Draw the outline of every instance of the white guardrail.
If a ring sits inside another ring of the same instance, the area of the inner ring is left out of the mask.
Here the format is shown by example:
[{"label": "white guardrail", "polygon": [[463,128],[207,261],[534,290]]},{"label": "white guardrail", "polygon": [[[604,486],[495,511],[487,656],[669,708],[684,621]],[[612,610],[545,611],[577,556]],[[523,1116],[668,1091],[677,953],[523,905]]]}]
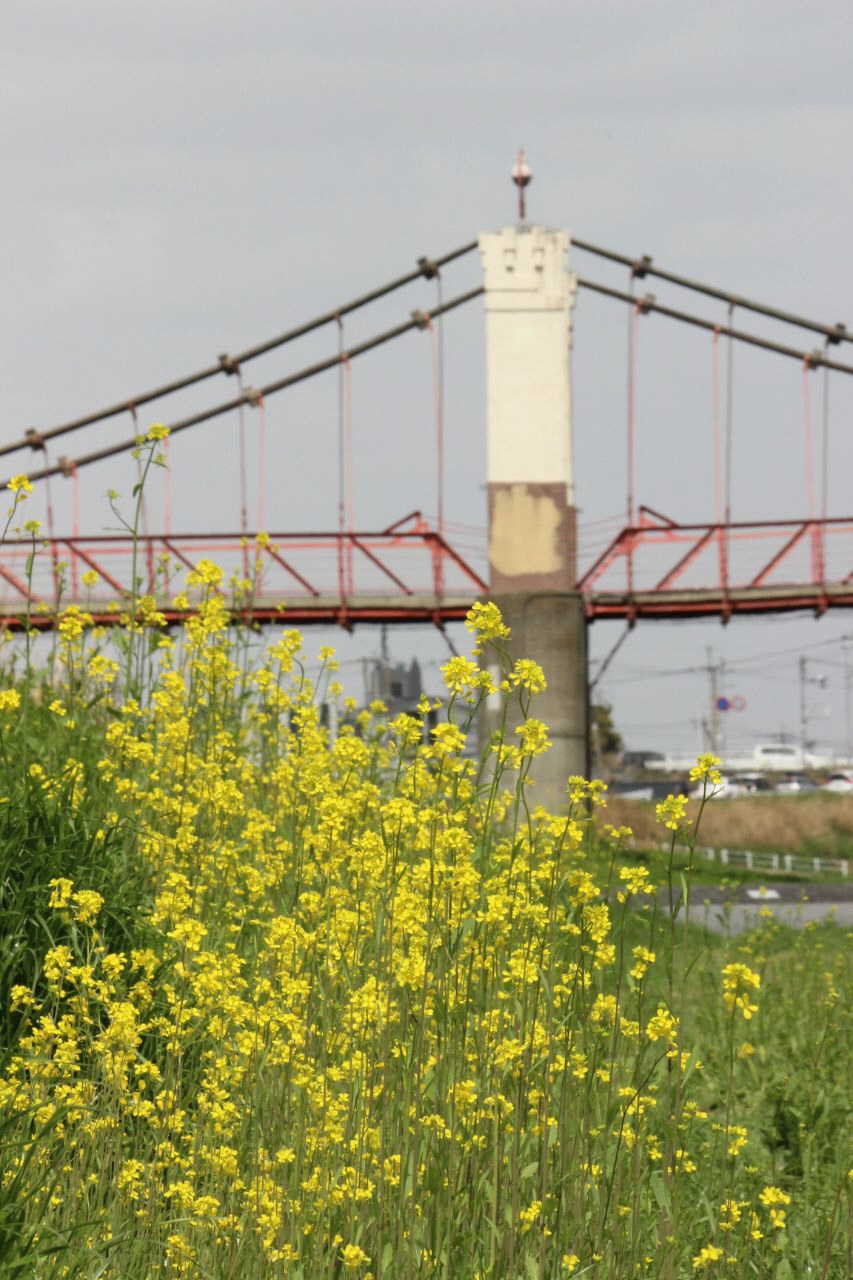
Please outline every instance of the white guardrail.
[{"label": "white guardrail", "polygon": [[[751,870],[764,870],[782,872],[825,874],[832,873],[847,877],[850,873],[850,860],[846,858],[806,857],[797,855],[704,846],[696,846],[695,854],[709,861],[718,861],[724,866],[742,867]],[[661,850],[668,851],[670,845],[660,845]]]},{"label": "white guardrail", "polygon": [[704,847],[697,847],[696,852],[709,861],[718,861],[725,866],[731,865],[750,869],[822,874],[827,873],[835,873],[847,877],[850,873],[848,858],[806,857],[795,855],[723,848]]},{"label": "white guardrail", "polygon": [[[838,874],[847,878],[850,874],[850,860],[846,858],[810,857],[796,855],[696,845],[694,853],[711,862],[718,861],[724,866],[742,867],[751,870],[763,870],[804,874]],[[655,845],[661,852],[669,852],[670,846],[667,842]],[[635,847],[642,847],[642,842],[634,841]]]}]

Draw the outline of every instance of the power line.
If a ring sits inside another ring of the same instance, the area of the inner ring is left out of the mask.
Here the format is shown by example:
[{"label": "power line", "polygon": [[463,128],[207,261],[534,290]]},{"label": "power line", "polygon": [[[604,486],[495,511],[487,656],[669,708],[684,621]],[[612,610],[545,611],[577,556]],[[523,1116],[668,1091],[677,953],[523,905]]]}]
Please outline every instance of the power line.
[{"label": "power line", "polygon": [[[432,279],[441,267],[473,251],[478,246],[476,239],[436,259],[419,258],[417,270],[405,274],[338,307],[266,341],[249,348],[233,356],[221,355],[215,364],[112,405],[44,431],[30,430],[20,441],[0,446],[0,456],[28,447],[39,448],[42,443],[78,429],[117,416],[155,400],[197,384],[219,374],[235,374],[241,365],[325,326],[337,322],[343,317],[421,278]],[[437,308],[432,314],[440,314]]]},{"label": "power line", "polygon": [[[178,420],[169,426],[170,436],[239,408],[243,405],[257,405],[262,399],[353,359],[415,329],[423,329],[428,318],[449,312],[483,294],[484,288],[478,287],[435,308],[428,314],[415,312],[410,320],[321,361],[258,388],[247,387],[240,396]],[[29,481],[37,481],[58,474],[69,474],[83,467],[129,450],[137,445],[137,436],[71,460],[63,459],[54,465],[28,474]],[[0,490],[8,485],[7,480],[0,483]]]},{"label": "power line", "polygon": [[727,666],[739,666],[747,663],[764,662],[769,658],[796,655],[816,649],[829,647],[844,643],[848,637],[842,636],[831,639],[763,653],[749,657],[729,660]]},{"label": "power line", "polygon": [[651,295],[642,298],[583,278],[577,278],[578,287],[618,300],[629,303],[643,313],[651,312],[770,351],[807,363],[813,367],[822,367],[842,373],[853,374],[853,365],[830,360],[818,351],[807,352],[752,334],[710,321],[692,314],[659,304]]},{"label": "power line", "polygon": [[582,240],[572,239],[572,247],[631,268],[633,278],[642,278],[648,275],[725,302],[731,306],[750,311],[820,334],[831,343],[853,342],[853,334],[849,333],[844,324],[826,325],[781,309],[748,299],[740,295],[654,267],[652,257],[633,258],[596,246]]},{"label": "power line", "polygon": [[[771,675],[766,672],[751,671],[748,664],[759,662],[765,664],[771,658],[802,655],[803,653],[845,643],[845,636],[837,638],[770,652],[744,658],[726,659],[726,671],[742,674],[751,678],[765,678],[785,682],[789,677]],[[607,677],[607,684],[625,684],[665,678],[703,674],[708,669],[704,666],[692,666],[680,668],[627,668],[619,675]],[[821,659],[822,665],[844,667],[843,663],[833,663],[827,659]]]}]

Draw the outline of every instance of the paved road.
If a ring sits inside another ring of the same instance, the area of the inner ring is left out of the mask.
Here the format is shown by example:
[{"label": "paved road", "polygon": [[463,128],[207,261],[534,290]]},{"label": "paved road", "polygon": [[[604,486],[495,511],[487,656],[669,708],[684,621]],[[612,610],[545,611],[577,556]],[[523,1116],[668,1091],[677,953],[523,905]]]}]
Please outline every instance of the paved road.
[{"label": "paved road", "polygon": [[821,922],[832,920],[844,927],[853,927],[853,883],[797,884],[776,882],[764,886],[764,894],[756,887],[743,885],[732,889],[696,885],[692,896],[691,919],[697,923],[702,923],[715,932],[739,933],[760,924],[768,911],[781,922],[797,927],[813,921]]}]

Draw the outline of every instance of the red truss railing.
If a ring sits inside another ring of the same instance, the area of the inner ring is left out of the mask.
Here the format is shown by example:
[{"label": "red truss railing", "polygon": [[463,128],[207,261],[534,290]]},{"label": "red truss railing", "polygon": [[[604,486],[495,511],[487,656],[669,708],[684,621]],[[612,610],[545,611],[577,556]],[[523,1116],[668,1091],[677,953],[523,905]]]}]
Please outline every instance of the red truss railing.
[{"label": "red truss railing", "polygon": [[27,624],[46,630],[53,627],[57,611],[73,603],[85,609],[101,624],[115,623],[131,601],[134,575],[138,583],[137,594],[150,594],[169,623],[179,623],[186,614],[172,604],[185,587],[186,575],[204,558],[215,562],[224,570],[223,590],[233,602],[235,616],[257,623],[352,625],[359,622],[444,622],[462,620],[475,597],[488,593],[486,581],[416,511],[380,532],[276,532],[261,536],[226,533],[143,535],[136,542],[121,533],[84,537],[55,537],[42,544],[31,562],[33,540],[10,540],[0,546],[0,626],[17,629]]},{"label": "red truss railing", "polygon": [[623,529],[579,579],[578,588],[585,596],[590,619],[620,617],[628,619],[747,614],[810,609],[820,613],[832,607],[853,607],[853,518],[737,522],[725,524],[680,524],[646,507],[641,507],[637,526]]},{"label": "red truss railing", "polygon": [[[221,565],[236,617],[257,623],[320,624],[460,622],[476,597],[488,595],[487,569],[478,555],[476,569],[416,512],[380,531],[273,533],[257,542],[256,536],[227,533],[143,535],[135,543],[122,533],[54,538],[41,546],[30,564],[33,540],[9,540],[0,546],[0,627],[51,629],[59,609],[73,603],[89,611],[99,624],[114,624],[128,607],[135,567],[139,593],[151,594],[170,625],[186,617],[172,602],[184,589],[187,572],[205,558]],[[703,617],[853,607],[853,518],[682,525],[643,506],[636,526],[623,529],[579,579],[589,619]]]}]

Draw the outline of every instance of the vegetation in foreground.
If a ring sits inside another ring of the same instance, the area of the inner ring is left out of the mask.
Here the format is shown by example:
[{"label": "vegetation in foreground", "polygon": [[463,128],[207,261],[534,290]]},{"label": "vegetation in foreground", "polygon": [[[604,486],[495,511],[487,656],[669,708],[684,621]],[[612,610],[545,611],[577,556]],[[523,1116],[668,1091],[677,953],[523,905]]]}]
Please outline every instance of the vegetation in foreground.
[{"label": "vegetation in foreground", "polygon": [[[201,561],[186,584],[192,615],[179,641],[162,635],[153,602],[133,599],[114,651],[77,607],[65,609],[47,669],[24,668],[0,690],[0,1026],[5,1053],[0,1072],[0,1276],[138,1279],[161,1276],[244,1278],[433,1277],[498,1280],[559,1277],[833,1277],[850,1273],[851,1180],[842,1139],[848,1115],[845,936],[828,926],[792,933],[770,922],[735,942],[708,938],[689,922],[689,871],[674,871],[676,853],[694,837],[680,799],[663,802],[657,816],[672,838],[665,887],[649,897],[649,870],[621,862],[625,828],[608,831],[605,851],[592,847],[589,810],[603,801],[600,785],[571,778],[567,816],[535,808],[535,758],[547,749],[547,728],[530,713],[545,679],[535,662],[506,657],[506,630],[494,605],[476,606],[469,619],[480,649],[502,664],[501,697],[520,700],[526,718],[511,742],[499,734],[479,764],[459,754],[491,676],[465,657],[447,662],[448,715],[423,742],[426,707],[387,723],[376,705],[330,745],[302,666],[300,636],[286,630],[252,663],[249,637],[232,629],[219,569]],[[704,757],[694,773],[712,787],[715,762]],[[325,651],[324,687],[335,664]]]}]

